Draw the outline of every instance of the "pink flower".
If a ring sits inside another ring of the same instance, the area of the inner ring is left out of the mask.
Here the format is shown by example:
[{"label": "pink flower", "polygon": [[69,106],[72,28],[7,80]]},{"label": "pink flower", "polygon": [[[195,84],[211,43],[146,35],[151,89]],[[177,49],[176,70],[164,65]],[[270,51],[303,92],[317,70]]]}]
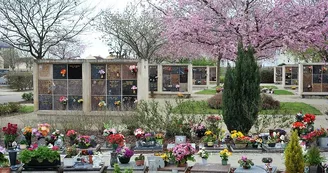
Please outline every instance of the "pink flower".
[{"label": "pink flower", "polygon": [[240,158],[244,161],[247,161],[247,157],[246,156],[242,156],[242,158]]}]

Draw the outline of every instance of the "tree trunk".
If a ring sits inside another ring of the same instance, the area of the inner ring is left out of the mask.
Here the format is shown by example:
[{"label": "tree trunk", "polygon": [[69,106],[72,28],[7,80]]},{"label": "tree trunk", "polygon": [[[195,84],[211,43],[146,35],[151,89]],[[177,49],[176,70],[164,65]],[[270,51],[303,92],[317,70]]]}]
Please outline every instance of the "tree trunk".
[{"label": "tree trunk", "polygon": [[217,86],[220,86],[220,65],[222,57],[222,53],[221,55],[220,53],[217,59],[217,77],[216,82],[217,80]]}]

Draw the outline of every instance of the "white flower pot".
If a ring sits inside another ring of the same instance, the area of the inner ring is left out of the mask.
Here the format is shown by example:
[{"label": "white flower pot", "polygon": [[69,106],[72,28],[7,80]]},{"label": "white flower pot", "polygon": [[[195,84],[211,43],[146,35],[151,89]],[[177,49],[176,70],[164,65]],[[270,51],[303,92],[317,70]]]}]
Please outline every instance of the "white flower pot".
[{"label": "white flower pot", "polygon": [[207,159],[202,158],[202,164],[205,165],[207,164]]},{"label": "white flower pot", "polygon": [[320,137],[319,139],[318,137],[319,146],[322,148],[328,148],[328,137]]},{"label": "white flower pot", "polygon": [[66,158],[66,156],[63,160],[64,166],[66,167],[70,167],[74,166],[75,163],[73,158]]}]

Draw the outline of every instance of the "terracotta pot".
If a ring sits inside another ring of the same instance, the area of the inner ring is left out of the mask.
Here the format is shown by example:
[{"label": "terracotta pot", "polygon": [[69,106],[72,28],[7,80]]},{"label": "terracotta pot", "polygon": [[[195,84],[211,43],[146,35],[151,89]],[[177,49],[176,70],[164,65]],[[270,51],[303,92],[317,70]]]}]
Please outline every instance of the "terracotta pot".
[{"label": "terracotta pot", "polygon": [[5,168],[0,168],[0,173],[10,173],[11,171],[10,167],[3,167]]},{"label": "terracotta pot", "polygon": [[144,165],[144,160],[136,160],[135,162],[137,166],[140,166]]}]

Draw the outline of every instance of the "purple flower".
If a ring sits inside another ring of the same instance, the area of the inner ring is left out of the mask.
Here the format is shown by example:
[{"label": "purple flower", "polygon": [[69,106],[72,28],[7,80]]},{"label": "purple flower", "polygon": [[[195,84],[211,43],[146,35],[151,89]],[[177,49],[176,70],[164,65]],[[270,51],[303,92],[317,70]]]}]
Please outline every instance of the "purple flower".
[{"label": "purple flower", "polygon": [[151,133],[147,133],[146,132],[145,137],[151,137],[152,136]]},{"label": "purple flower", "polygon": [[0,153],[5,154],[6,150],[6,149],[1,146],[0,147]]},{"label": "purple flower", "polygon": [[242,156],[242,158],[240,158],[244,161],[247,161],[247,157],[246,156]]}]

